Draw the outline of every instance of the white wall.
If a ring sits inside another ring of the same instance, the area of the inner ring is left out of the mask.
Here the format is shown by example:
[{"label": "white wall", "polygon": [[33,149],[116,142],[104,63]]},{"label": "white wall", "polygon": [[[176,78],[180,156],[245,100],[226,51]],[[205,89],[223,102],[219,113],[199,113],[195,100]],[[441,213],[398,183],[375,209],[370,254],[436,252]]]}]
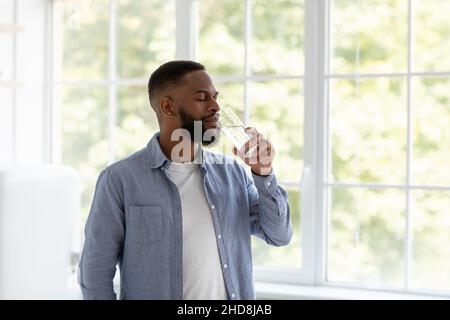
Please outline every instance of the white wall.
[{"label": "white wall", "polygon": [[[0,169],[14,165],[37,164],[44,162],[44,116],[45,44],[46,0],[0,0],[0,23],[7,24],[15,23],[23,27],[23,31],[15,34],[0,33],[0,72],[4,71],[1,80],[5,81],[16,80],[19,84],[18,88],[0,86]],[[16,37],[16,44],[14,47],[14,37]]]},{"label": "white wall", "polygon": [[20,34],[17,43],[17,74],[18,78],[23,84],[23,88],[17,91],[17,113],[16,132],[17,136],[16,141],[16,158],[17,164],[42,163],[44,156],[44,107],[45,99],[44,95],[45,75],[45,45],[46,5],[47,1],[43,0],[20,0],[18,3],[18,23],[24,26],[24,32]]},{"label": "white wall", "polygon": [[[6,87],[0,84],[0,168],[12,164],[12,114],[13,92],[12,88]],[[5,33],[0,32],[0,82],[10,81],[13,76],[13,34]],[[0,24],[12,24],[14,20],[13,4],[13,0],[0,1]]]}]

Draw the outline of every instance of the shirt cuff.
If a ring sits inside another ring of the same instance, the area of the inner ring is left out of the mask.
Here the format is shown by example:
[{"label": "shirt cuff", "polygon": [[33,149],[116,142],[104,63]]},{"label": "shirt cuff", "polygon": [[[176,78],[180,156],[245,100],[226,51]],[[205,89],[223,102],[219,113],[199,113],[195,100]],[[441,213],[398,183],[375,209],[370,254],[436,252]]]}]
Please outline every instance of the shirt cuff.
[{"label": "shirt cuff", "polygon": [[260,176],[253,173],[252,174],[255,185],[258,190],[259,191],[265,194],[269,195],[273,195],[276,193],[277,187],[278,186],[276,177],[274,173],[273,168],[272,170],[268,176]]}]

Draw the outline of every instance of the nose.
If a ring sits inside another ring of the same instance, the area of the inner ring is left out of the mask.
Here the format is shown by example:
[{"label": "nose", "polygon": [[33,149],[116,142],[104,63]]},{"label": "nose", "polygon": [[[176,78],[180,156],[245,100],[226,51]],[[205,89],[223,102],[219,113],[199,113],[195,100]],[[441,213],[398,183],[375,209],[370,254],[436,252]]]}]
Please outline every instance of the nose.
[{"label": "nose", "polygon": [[209,107],[209,111],[210,111],[215,113],[220,112],[221,108],[219,104],[216,100],[212,99],[210,100],[212,101]]}]

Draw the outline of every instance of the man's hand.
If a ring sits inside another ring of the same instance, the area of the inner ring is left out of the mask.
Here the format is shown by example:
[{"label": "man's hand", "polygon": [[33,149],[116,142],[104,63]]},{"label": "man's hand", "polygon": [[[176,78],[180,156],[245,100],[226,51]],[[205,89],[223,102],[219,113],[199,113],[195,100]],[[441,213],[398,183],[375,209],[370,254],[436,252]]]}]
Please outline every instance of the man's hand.
[{"label": "man's hand", "polygon": [[[251,136],[250,140],[245,143],[243,147],[239,151],[235,146],[233,149],[233,153],[241,158],[246,164],[250,166],[253,173],[258,175],[265,176],[269,175],[272,170],[272,163],[274,158],[275,152],[274,148],[271,142],[267,139],[254,128],[247,127],[244,131]],[[248,154],[247,154],[250,149],[252,151]]]}]

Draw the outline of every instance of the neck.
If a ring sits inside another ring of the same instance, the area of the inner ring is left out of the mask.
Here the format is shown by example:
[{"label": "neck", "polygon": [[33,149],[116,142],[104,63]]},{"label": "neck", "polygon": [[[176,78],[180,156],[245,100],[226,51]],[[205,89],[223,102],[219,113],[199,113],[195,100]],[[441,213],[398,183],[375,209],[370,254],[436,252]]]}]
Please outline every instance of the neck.
[{"label": "neck", "polygon": [[191,141],[190,137],[186,137],[182,136],[178,141],[172,141],[171,137],[173,132],[161,129],[160,133],[159,142],[162,151],[167,158],[172,162],[190,162],[194,161],[196,153],[200,145]]}]

